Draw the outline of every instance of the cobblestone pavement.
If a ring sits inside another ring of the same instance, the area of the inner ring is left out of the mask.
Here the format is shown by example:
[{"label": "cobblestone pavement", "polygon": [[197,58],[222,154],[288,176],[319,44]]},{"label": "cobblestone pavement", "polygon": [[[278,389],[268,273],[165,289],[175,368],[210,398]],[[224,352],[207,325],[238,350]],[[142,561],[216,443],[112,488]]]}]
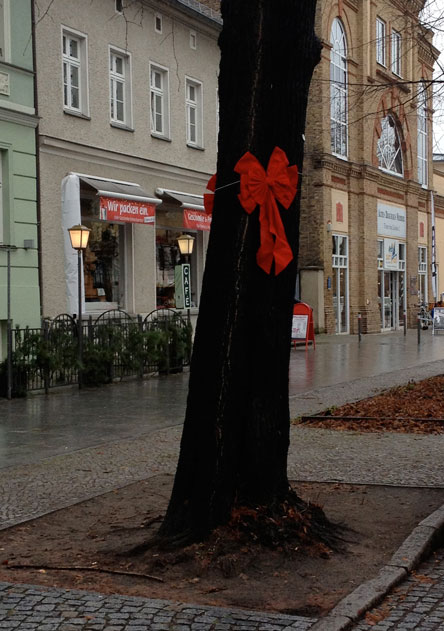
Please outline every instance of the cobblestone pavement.
[{"label": "cobblestone pavement", "polygon": [[420,631],[442,631],[444,627],[444,550],[440,549],[412,575],[376,608],[368,612],[367,619],[360,622],[353,627],[353,631],[409,631],[413,629]]},{"label": "cobblestone pavement", "polygon": [[[61,508],[154,475],[174,472],[178,453],[186,391],[187,375],[173,376],[169,382],[159,380],[141,384],[125,384],[95,393],[69,393],[46,397],[32,397],[27,401],[0,402],[0,529]],[[310,629],[315,619],[187,605],[145,599],[113,596],[0,583],[0,629],[51,631],[55,630],[154,631],[258,630],[269,631]],[[343,342],[326,341],[323,351],[293,351],[290,381],[290,405],[292,417],[305,413],[316,413],[329,406],[369,396],[387,387],[444,373],[444,335],[437,344],[429,340],[420,350],[416,348],[411,338],[374,336],[359,348],[351,337]],[[423,487],[444,487],[444,436],[427,436],[392,434],[358,434],[292,426],[289,459],[289,478],[303,481],[331,481]],[[437,561],[419,568],[420,577],[411,579],[400,588],[409,590],[404,598],[402,590],[383,607],[390,613],[376,627],[360,622],[355,628],[360,631],[366,629],[406,631],[410,629],[444,629],[444,559],[441,554]]]},{"label": "cobblestone pavement", "polygon": [[0,629],[24,631],[141,631],[224,631],[232,629],[239,631],[307,631],[315,621],[303,617],[257,613],[243,610],[232,610],[202,606],[193,606],[158,600],[116,596],[105,596],[89,592],[40,588],[35,586],[25,586],[0,583]]}]

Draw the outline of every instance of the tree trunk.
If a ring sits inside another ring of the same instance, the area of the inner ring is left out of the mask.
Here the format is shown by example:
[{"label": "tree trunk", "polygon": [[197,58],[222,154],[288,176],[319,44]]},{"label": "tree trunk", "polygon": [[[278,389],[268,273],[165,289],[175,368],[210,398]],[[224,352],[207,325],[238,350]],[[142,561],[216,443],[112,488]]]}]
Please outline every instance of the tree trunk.
[{"label": "tree trunk", "polygon": [[279,275],[265,273],[256,263],[256,254],[260,244],[258,208],[249,216],[238,202],[239,176],[233,169],[245,152],[250,151],[266,169],[272,151],[276,145],[285,151],[290,163],[302,170],[304,134],[308,90],[313,70],[320,58],[320,45],[314,34],[315,0],[222,0],[223,30],[220,37],[221,59],[219,86],[220,124],[217,188],[214,210],[191,366],[188,400],[179,461],[170,504],[159,534],[189,541],[203,538],[215,527],[228,521],[234,505],[269,505],[288,496],[287,457],[289,442],[289,407],[288,376],[293,299],[295,289],[301,176],[296,197],[288,210],[279,208],[294,259]]}]

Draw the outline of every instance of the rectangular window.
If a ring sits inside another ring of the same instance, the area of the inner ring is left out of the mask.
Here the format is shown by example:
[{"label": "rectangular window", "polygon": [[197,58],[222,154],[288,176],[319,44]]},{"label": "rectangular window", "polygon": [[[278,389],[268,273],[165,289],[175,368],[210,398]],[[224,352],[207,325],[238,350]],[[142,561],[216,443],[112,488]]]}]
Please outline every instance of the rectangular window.
[{"label": "rectangular window", "polygon": [[0,0],[0,60],[5,61],[10,61],[10,0]]},{"label": "rectangular window", "polygon": [[401,36],[399,32],[392,30],[391,37],[391,69],[394,74],[401,76]]},{"label": "rectangular window", "polygon": [[130,55],[114,50],[110,50],[110,114],[111,122],[123,125],[129,127],[131,126],[131,78]]},{"label": "rectangular window", "polygon": [[4,152],[0,150],[0,243],[4,242],[5,236],[4,221],[5,221],[3,209],[3,158]]},{"label": "rectangular window", "polygon": [[417,110],[418,130],[417,139],[418,145],[417,149],[418,171],[418,180],[421,185],[425,187],[428,185],[428,146],[427,109],[427,95],[425,86],[423,83],[419,89],[418,99],[419,103]]},{"label": "rectangular window", "polygon": [[194,147],[203,147],[202,130],[202,83],[190,79],[186,79],[186,119],[187,145]]},{"label": "rectangular window", "polygon": [[386,66],[386,23],[378,17],[376,20],[376,60],[380,65]]},{"label": "rectangular window", "polygon": [[63,83],[64,94],[63,99],[65,111],[69,111],[78,113],[88,115],[87,84],[87,40],[85,35],[64,30],[62,34]]},{"label": "rectangular window", "polygon": [[159,14],[155,14],[154,22],[155,32],[162,34],[162,16]]},{"label": "rectangular window", "polygon": [[427,280],[427,247],[423,246],[418,246],[418,297],[419,303],[428,303]]},{"label": "rectangular window", "polygon": [[196,50],[197,46],[197,35],[195,31],[190,31],[190,47],[191,49]]},{"label": "rectangular window", "polygon": [[151,104],[151,134],[165,138],[169,138],[169,103],[168,70],[158,66],[150,65],[150,82]]},{"label": "rectangular window", "polygon": [[123,12],[123,0],[115,0],[115,8],[116,12],[121,13]]},{"label": "rectangular window", "polygon": [[348,272],[348,237],[341,235],[332,235],[332,268],[333,275],[332,284],[333,294],[332,294],[336,333],[344,333],[348,332],[349,324],[349,311]]}]

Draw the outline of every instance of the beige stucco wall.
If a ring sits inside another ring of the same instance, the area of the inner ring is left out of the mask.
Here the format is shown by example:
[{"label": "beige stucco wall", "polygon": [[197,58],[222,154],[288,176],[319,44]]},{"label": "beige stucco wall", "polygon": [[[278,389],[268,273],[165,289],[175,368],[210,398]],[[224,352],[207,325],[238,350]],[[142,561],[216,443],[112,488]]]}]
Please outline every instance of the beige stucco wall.
[{"label": "beige stucco wall", "polygon": [[436,257],[439,271],[438,276],[438,300],[444,292],[444,217],[436,217],[435,222],[436,248]]},{"label": "beige stucco wall", "polygon": [[[143,12],[137,2],[126,14],[126,19],[114,11],[114,0],[58,0],[54,4],[47,0],[39,1],[41,19],[36,27],[36,43],[40,125],[40,140],[43,310],[45,316],[54,316],[67,310],[63,237],[61,219],[61,185],[63,177],[72,172],[137,183],[154,199],[157,187],[203,195],[209,176],[215,171],[217,130],[216,107],[219,54],[217,43],[219,25],[180,12],[164,2],[143,2]],[[129,248],[125,256],[126,310],[144,315],[156,307],[155,226],[127,225],[125,231]],[[63,107],[62,57],[61,48],[62,26],[87,35],[89,112],[87,118],[66,113]],[[131,55],[133,123],[131,131],[110,125],[109,104],[109,46],[125,50]],[[150,61],[169,69],[170,140],[154,138],[150,131]],[[186,145],[185,76],[203,83],[203,148],[195,149]],[[154,13],[162,14],[162,34],[155,33]],[[190,28],[197,33],[197,50],[190,48]],[[199,234],[200,249],[204,254],[207,237]],[[202,276],[203,260],[198,260],[198,277]]]},{"label": "beige stucco wall", "polygon": [[435,168],[433,182],[435,191],[440,195],[444,195],[444,173],[439,173]]}]

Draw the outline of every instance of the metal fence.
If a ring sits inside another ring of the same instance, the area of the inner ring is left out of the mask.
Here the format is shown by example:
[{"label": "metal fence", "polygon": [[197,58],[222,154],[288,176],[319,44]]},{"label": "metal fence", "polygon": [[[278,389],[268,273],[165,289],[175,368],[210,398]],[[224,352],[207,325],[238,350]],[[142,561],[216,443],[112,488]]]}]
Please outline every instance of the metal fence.
[{"label": "metal fence", "polygon": [[121,309],[106,311],[94,320],[82,321],[82,333],[81,358],[79,352],[79,323],[68,314],[61,314],[51,321],[45,321],[40,329],[13,329],[10,333],[10,345],[11,361],[0,363],[0,396],[24,396],[28,390],[41,390],[47,392],[54,387],[78,384],[80,376],[82,385],[102,385],[124,377],[137,376],[142,378],[147,374],[177,372],[190,362],[192,330],[190,326],[177,311],[170,309],[157,309],[144,318],[139,316],[135,319]]}]

